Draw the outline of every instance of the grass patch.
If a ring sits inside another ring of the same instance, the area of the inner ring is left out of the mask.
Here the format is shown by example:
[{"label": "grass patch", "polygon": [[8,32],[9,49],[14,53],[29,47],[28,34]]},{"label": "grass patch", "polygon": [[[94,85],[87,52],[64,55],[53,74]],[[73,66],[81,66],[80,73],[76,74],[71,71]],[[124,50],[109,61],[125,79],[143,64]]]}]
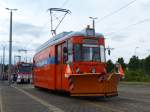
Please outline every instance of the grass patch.
[{"label": "grass patch", "polygon": [[146,82],[150,83],[150,75],[144,75],[143,71],[139,70],[135,71],[125,71],[125,75],[124,79],[121,80],[124,81],[135,82],[139,82],[137,83],[142,82],[140,83]]}]

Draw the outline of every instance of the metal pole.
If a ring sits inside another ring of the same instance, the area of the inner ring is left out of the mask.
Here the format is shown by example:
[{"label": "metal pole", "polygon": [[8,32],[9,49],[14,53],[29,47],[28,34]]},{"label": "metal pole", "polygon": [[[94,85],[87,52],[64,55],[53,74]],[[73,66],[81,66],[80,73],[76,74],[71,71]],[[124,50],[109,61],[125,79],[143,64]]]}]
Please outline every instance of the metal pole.
[{"label": "metal pole", "polygon": [[2,75],[2,79],[4,77],[5,71],[5,46],[3,46],[3,67],[2,72],[3,70]]},{"label": "metal pole", "polygon": [[14,66],[15,64],[15,60],[16,56],[14,54]]},{"label": "metal pole", "polygon": [[10,86],[11,83],[11,70],[12,62],[11,64],[12,56],[12,9],[10,12],[10,31],[9,44],[9,71],[8,71],[9,73],[8,78],[8,82]]},{"label": "metal pole", "polygon": [[9,44],[9,64],[8,77],[8,83],[10,86],[11,82],[11,76],[12,62],[12,11],[16,11],[18,9],[11,9],[7,8],[5,9],[10,10],[10,31]]},{"label": "metal pole", "polygon": [[95,31],[95,20],[93,18],[93,28]]},{"label": "metal pole", "polygon": [[93,33],[95,37],[95,20],[93,18]]},{"label": "metal pole", "polygon": [[[14,65],[19,62],[21,62],[21,56],[19,55],[15,55],[14,58]],[[16,59],[17,57],[17,61]]]},{"label": "metal pole", "polygon": [[1,74],[0,72],[0,78],[2,78],[2,56],[0,56],[1,60],[0,67],[1,67],[0,70]]},{"label": "metal pole", "polygon": [[25,52],[25,57],[26,59],[25,60],[27,64],[27,49]]},{"label": "metal pole", "polygon": [[19,62],[21,62],[21,56],[19,56]]},{"label": "metal pole", "polygon": [[95,19],[97,19],[97,17],[93,18],[95,17],[88,17],[93,20],[92,21],[93,33],[95,36]]},{"label": "metal pole", "polygon": [[52,36],[54,36],[53,33],[54,33],[53,26],[52,17],[52,13],[50,9],[51,21],[51,28]]},{"label": "metal pole", "polygon": [[134,52],[135,57],[137,52],[136,50],[140,47],[136,47],[134,51]]}]

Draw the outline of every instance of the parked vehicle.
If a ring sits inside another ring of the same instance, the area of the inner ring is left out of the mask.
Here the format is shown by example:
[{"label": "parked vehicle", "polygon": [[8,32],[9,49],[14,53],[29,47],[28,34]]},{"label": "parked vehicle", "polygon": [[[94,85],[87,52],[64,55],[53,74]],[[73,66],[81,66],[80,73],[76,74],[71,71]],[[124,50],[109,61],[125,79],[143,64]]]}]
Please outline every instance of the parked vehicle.
[{"label": "parked vehicle", "polygon": [[13,80],[14,81],[18,83],[28,83],[32,82],[32,64],[30,63],[23,62],[19,62],[15,65],[14,69]]}]

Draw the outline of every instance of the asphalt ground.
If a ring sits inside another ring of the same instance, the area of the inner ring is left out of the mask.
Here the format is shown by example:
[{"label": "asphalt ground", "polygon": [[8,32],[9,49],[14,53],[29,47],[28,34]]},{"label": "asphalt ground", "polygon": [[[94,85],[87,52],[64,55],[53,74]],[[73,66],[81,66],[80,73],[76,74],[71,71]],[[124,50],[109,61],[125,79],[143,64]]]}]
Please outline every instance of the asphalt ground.
[{"label": "asphalt ground", "polygon": [[64,93],[56,93],[51,91],[40,89],[34,88],[34,86],[32,85],[26,84],[22,84],[16,85],[18,84],[13,84],[9,86],[5,83],[0,82],[0,102],[1,112],[150,112],[150,84],[135,84],[121,83],[118,88],[119,93],[118,97],[109,98],[97,97],[71,97],[67,95]]}]

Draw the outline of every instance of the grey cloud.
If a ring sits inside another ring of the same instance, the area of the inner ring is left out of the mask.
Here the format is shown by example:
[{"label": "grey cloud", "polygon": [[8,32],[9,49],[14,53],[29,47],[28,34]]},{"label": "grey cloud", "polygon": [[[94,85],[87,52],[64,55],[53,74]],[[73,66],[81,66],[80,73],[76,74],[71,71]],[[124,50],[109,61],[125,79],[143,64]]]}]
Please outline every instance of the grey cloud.
[{"label": "grey cloud", "polygon": [[24,49],[28,51],[35,51],[36,48],[40,46],[40,44],[38,43],[27,44],[25,43],[16,43],[14,44],[13,45],[13,50],[14,52],[18,52],[19,49]]},{"label": "grey cloud", "polygon": [[145,7],[149,7],[150,5],[150,1],[149,0],[145,1],[147,0],[143,1],[141,1],[143,6]]},{"label": "grey cloud", "polygon": [[128,37],[126,35],[116,34],[117,35],[113,34],[115,35],[110,36],[111,39],[115,41],[122,41]]},{"label": "grey cloud", "polygon": [[32,43],[33,48],[36,48],[40,46],[42,44],[38,43],[34,43],[33,45]]},{"label": "grey cloud", "polygon": [[40,36],[42,32],[41,29],[42,31],[42,27],[40,26],[38,26],[26,23],[15,22],[13,26],[13,30],[14,34],[18,36],[25,35],[30,35],[36,38],[40,37]]},{"label": "grey cloud", "polygon": [[20,49],[25,49],[27,48],[23,45],[19,45],[15,44],[14,46],[13,44],[13,51],[15,51],[15,52],[19,50]]},{"label": "grey cloud", "polygon": [[3,33],[0,32],[0,35],[8,35],[8,33],[7,33],[3,32],[5,33],[1,32]]}]

